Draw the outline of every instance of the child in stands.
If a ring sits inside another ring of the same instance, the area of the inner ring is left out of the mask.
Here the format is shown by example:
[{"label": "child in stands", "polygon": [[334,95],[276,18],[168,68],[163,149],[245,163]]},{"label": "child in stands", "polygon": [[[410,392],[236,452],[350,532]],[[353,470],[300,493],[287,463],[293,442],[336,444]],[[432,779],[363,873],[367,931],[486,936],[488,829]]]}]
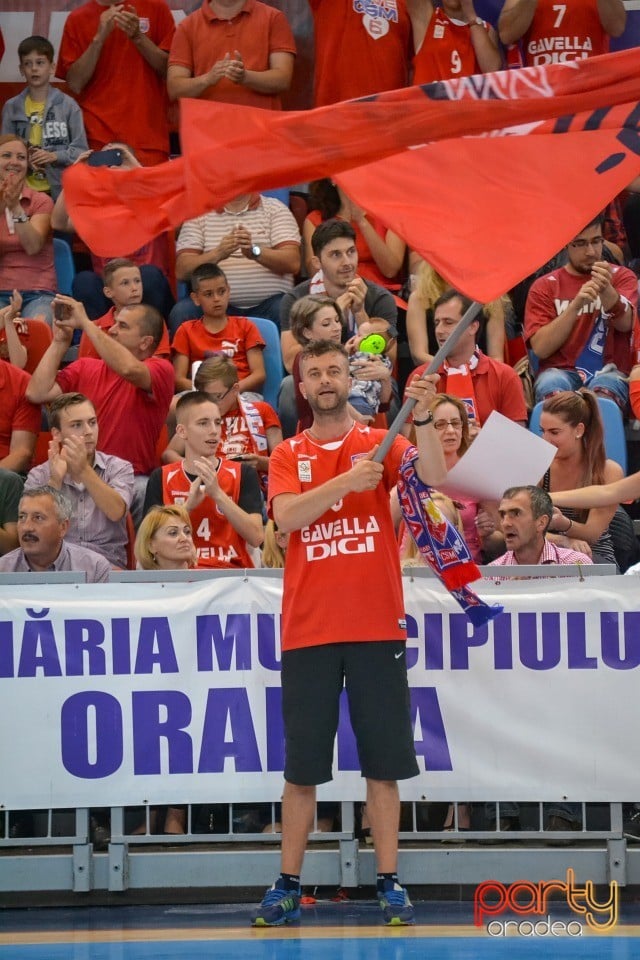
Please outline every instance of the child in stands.
[{"label": "child in stands", "polygon": [[47,38],[40,36],[30,36],[21,41],[18,48],[19,69],[27,84],[26,89],[5,103],[2,113],[2,133],[14,133],[28,143],[29,172],[26,183],[31,189],[48,194],[55,200],[60,192],[62,172],[88,148],[81,109],[75,100],[49,83],[55,73],[54,48]]},{"label": "child in stands", "polygon": [[223,354],[232,360],[238,371],[240,393],[259,393],[264,384],[266,375],[262,352],[265,344],[255,324],[245,317],[228,316],[227,312],[230,296],[230,291],[226,276],[218,266],[205,262],[194,270],[191,277],[192,299],[203,311],[202,318],[186,321],[177,329],[173,342],[173,359],[177,391],[192,390],[193,377],[200,361],[217,354]]},{"label": "child in stands", "polygon": [[[103,290],[105,297],[114,304],[102,317],[93,322],[104,332],[108,332],[114,324],[116,319],[122,310],[130,306],[141,304],[143,297],[143,288],[140,268],[131,260],[124,258],[116,258],[106,263],[103,275]],[[83,334],[80,340],[78,357],[99,357],[87,335]],[[170,355],[170,348],[167,330],[165,325],[162,338],[154,355],[169,359]]]}]

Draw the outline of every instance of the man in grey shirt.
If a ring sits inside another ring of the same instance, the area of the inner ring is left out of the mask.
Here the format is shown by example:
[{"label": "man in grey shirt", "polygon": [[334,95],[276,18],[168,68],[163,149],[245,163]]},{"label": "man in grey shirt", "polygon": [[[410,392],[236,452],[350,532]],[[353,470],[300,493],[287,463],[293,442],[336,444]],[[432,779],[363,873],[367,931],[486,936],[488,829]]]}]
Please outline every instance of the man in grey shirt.
[{"label": "man in grey shirt", "polygon": [[65,542],[72,510],[70,502],[59,490],[43,485],[24,492],[19,505],[17,528],[20,547],[0,557],[0,572],[40,572],[74,571],[85,572],[87,582],[105,582],[109,580],[110,565],[103,556],[82,546]]}]

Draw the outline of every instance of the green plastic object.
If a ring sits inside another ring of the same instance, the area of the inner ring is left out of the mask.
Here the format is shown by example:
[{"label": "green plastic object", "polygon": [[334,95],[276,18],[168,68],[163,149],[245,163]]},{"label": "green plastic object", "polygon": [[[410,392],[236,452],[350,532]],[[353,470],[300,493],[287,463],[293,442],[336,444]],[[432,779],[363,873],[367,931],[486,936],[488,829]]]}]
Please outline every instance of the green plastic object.
[{"label": "green plastic object", "polygon": [[386,343],[385,339],[382,335],[374,333],[369,335],[362,340],[359,346],[359,351],[376,355],[384,354]]}]

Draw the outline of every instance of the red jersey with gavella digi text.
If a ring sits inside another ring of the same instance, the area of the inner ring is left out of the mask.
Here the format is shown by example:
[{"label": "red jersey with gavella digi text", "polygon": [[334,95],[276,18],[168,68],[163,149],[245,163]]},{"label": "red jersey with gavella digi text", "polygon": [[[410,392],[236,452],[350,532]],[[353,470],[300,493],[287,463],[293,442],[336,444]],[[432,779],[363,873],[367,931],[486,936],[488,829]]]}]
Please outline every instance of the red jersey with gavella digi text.
[{"label": "red jersey with gavella digi text", "polygon": [[[385,460],[383,478],[374,491],[351,493],[340,500],[311,524],[291,533],[285,564],[282,623],[282,650],[340,642],[402,640],[406,638],[404,603],[398,551],[389,505],[389,492],[396,485],[402,455],[409,444],[405,438],[397,436]],[[282,493],[304,494],[346,471],[381,442],[386,432],[354,424],[346,435],[326,443],[316,442],[307,431],[281,443],[271,454],[269,477],[269,505]]]},{"label": "red jersey with gavella digi text", "polygon": [[597,0],[567,0],[563,3],[557,3],[553,0],[538,0],[535,14],[530,28],[522,38],[522,42],[525,66],[538,66],[559,63],[596,56],[609,52],[609,38],[602,26],[597,7]]}]

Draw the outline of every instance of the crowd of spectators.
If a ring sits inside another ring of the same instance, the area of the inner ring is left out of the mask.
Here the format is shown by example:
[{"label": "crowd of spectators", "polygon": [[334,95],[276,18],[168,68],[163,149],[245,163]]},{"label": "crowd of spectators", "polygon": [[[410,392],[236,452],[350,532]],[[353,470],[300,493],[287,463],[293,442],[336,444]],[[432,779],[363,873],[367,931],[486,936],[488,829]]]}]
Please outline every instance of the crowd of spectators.
[{"label": "crowd of spectators", "polygon": [[[270,455],[280,441],[313,421],[300,384],[299,353],[310,339],[343,342],[351,355],[350,414],[363,425],[387,426],[407,385],[422,374],[471,304],[434,269],[327,178],[297,190],[297,215],[279,198],[250,193],[183,225],[177,237],[164,236],[133,253],[123,236],[121,256],[105,263],[74,237],[61,186],[62,171],[72,163],[104,164],[120,170],[161,163],[170,157],[168,103],[186,96],[277,110],[294,79],[295,40],[282,12],[257,0],[209,0],[176,27],[165,0],[138,0],[135,6],[90,0],[74,9],[66,20],[57,62],[49,40],[37,36],[24,39],[16,52],[27,88],[3,106],[0,147],[0,570],[84,570],[91,580],[105,580],[110,567],[154,569],[283,566],[286,538],[265,515]],[[483,308],[440,369],[433,418],[449,469],[462,457],[494,409],[526,428],[532,379],[534,401],[544,401],[540,432],[558,451],[539,488],[553,494],[590,484],[608,484],[623,478],[623,468],[607,458],[597,397],[615,401],[623,421],[640,419],[640,327],[637,314],[640,219],[640,178],[618,199],[615,236],[608,216],[596,218],[521,287]],[[546,1],[506,0],[494,27],[478,17],[472,0],[398,0],[372,15],[346,0],[309,0],[315,23],[315,104],[319,106],[404,85],[603,53],[626,26],[622,0],[569,0],[559,8]],[[622,570],[637,558],[616,548],[615,504],[549,510],[550,499],[511,489],[502,503],[440,501],[463,530],[475,560],[500,563],[610,562]],[[251,317],[269,320],[280,338],[280,400],[277,412],[263,400],[268,344]],[[54,261],[53,229],[72,244],[78,267],[72,297],[59,291]],[[48,326],[48,344],[36,355],[37,323]],[[399,549],[411,564],[406,532],[399,526]],[[524,497],[531,536],[523,536],[520,500]],[[66,81],[73,97],[50,84],[54,75]],[[513,368],[514,354],[529,361]],[[410,420],[405,435],[416,437]]]}]

